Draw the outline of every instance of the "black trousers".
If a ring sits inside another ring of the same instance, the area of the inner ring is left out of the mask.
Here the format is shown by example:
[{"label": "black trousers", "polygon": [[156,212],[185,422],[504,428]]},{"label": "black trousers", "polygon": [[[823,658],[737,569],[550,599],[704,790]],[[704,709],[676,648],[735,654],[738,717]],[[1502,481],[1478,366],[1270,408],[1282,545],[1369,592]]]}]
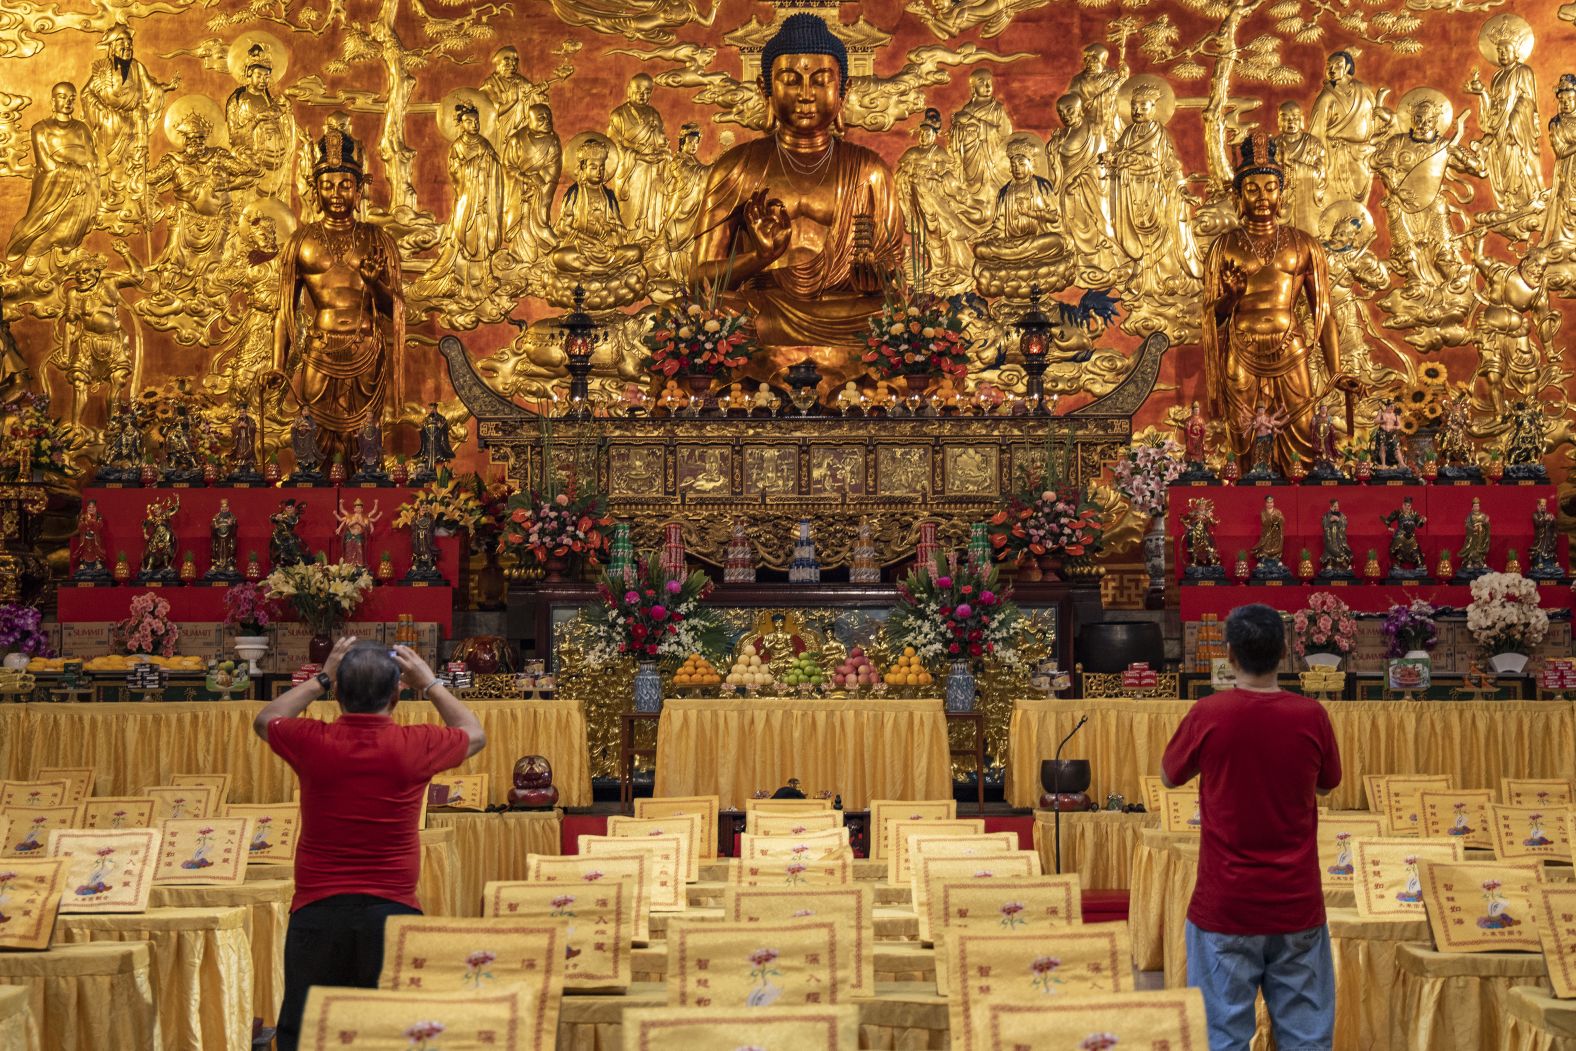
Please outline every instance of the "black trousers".
[{"label": "black trousers", "polygon": [[310,904],[291,914],[284,949],[284,995],[279,1015],[277,1051],[297,1051],[305,1002],[310,986],[327,986],[376,988],[383,961],[385,920],[391,916],[422,914],[416,908],[375,896],[355,894],[334,896]]}]

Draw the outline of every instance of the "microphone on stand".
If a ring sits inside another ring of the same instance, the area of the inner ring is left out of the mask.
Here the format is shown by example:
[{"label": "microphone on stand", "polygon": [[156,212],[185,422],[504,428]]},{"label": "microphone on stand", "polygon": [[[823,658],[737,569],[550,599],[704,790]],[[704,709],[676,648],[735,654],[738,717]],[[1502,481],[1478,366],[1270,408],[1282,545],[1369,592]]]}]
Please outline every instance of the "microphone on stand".
[{"label": "microphone on stand", "polygon": [[1060,833],[1060,818],[1061,810],[1059,797],[1062,793],[1062,769],[1059,764],[1062,750],[1065,746],[1083,727],[1088,722],[1089,716],[1083,715],[1071,731],[1063,738],[1055,752],[1053,760],[1057,762],[1055,784],[1053,796],[1054,848],[1055,852],[1056,874],[1062,874],[1062,857]]}]

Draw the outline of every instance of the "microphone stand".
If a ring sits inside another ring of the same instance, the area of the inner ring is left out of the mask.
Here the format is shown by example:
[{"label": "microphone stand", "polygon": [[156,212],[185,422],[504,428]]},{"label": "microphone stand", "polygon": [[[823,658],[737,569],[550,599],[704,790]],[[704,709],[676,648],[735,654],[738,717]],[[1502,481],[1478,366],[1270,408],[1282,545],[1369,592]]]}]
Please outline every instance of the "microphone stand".
[{"label": "microphone stand", "polygon": [[[1058,764],[1056,768],[1055,788],[1053,801],[1054,843],[1056,874],[1062,874],[1062,858],[1060,828],[1061,807],[1059,798],[1062,793],[1062,770]],[[1088,716],[1084,714],[1070,732],[1062,739],[1053,757],[1056,762],[1060,760],[1062,750],[1071,738],[1077,734],[1088,721]]]}]

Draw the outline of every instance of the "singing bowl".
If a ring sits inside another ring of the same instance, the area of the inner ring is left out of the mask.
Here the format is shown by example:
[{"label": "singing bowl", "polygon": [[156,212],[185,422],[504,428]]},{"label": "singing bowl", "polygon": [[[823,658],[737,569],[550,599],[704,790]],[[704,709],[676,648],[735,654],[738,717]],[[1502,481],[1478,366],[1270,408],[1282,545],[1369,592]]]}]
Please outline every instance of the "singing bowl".
[{"label": "singing bowl", "polygon": [[1041,784],[1046,793],[1054,795],[1086,793],[1091,784],[1091,773],[1089,761],[1081,759],[1047,759],[1042,761],[1040,768]]}]

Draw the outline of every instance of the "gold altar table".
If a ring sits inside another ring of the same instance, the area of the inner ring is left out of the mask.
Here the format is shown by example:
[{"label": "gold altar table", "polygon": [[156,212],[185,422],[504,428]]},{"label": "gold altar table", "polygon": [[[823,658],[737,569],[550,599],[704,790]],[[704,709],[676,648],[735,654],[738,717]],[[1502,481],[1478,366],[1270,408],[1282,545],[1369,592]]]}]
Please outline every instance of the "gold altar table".
[{"label": "gold altar table", "polygon": [[1170,844],[1198,838],[1194,834],[1165,832],[1157,828],[1142,828],[1133,854],[1131,891],[1129,902],[1129,920],[1135,969],[1142,971],[1159,971],[1163,969],[1167,911],[1170,901],[1170,884],[1175,878],[1176,855],[1169,849]]},{"label": "gold altar table", "polygon": [[244,929],[250,950],[253,978],[253,1013],[271,1027],[275,1023],[283,992],[283,952],[294,888],[293,879],[251,881],[235,886],[153,886],[150,899],[150,908],[209,908],[240,907],[246,910]]},{"label": "gold altar table", "polygon": [[1398,947],[1406,943],[1430,944],[1431,936],[1426,919],[1371,919],[1359,917],[1353,907],[1326,907],[1336,979],[1336,1001],[1335,1046],[1353,1051],[1391,1051],[1391,1023],[1398,1006],[1396,956]]},{"label": "gold altar table", "polygon": [[55,946],[44,952],[0,952],[0,987],[15,986],[25,989],[32,1017],[36,1020],[44,1051],[137,1051],[160,1046],[159,1016],[153,987],[151,946],[145,942],[98,941],[86,944],[61,944],[58,925]]},{"label": "gold altar table", "polygon": [[[1497,788],[1502,777],[1565,778],[1576,764],[1576,705],[1561,701],[1491,702],[1374,702],[1334,701],[1326,704],[1341,752],[1344,780],[1326,801],[1333,810],[1364,809],[1363,774],[1449,773],[1459,788]],[[1009,727],[1008,803],[1017,807],[1036,807],[1040,793],[1039,765],[1084,714],[1090,721],[1068,746],[1063,756],[1090,759],[1093,781],[1090,794],[1095,800],[1117,791],[1130,800],[1142,800],[1140,776],[1160,773],[1160,759],[1166,744],[1192,702],[1171,700],[1018,700]]]},{"label": "gold altar table", "polygon": [[64,943],[107,941],[148,943],[152,957],[152,981],[164,1051],[250,1051],[253,1013],[253,983],[250,950],[246,940],[247,908],[228,907],[162,909],[140,914],[75,915],[58,917],[55,938]]},{"label": "gold altar table", "polygon": [[[527,854],[558,855],[561,851],[561,810],[536,812],[478,813],[428,811],[428,830],[449,830],[451,834],[455,889],[450,910],[441,915],[480,916],[484,884],[489,881],[524,880]],[[429,914],[440,914],[429,909]]]},{"label": "gold altar table", "polygon": [[809,796],[826,790],[841,795],[846,810],[863,810],[872,799],[943,799],[951,797],[952,780],[946,720],[941,700],[897,700],[762,698],[745,700],[683,699],[666,701],[658,723],[655,796],[718,795],[723,808],[739,808],[759,790],[772,790],[797,777]]},{"label": "gold altar table", "polygon": [[[40,766],[92,766],[96,769],[97,796],[135,795],[144,785],[167,784],[172,773],[232,773],[232,803],[288,802],[297,784],[291,770],[253,733],[251,723],[262,702],[228,702],[29,704],[0,706],[0,769],[8,779],[30,780]],[[488,773],[496,801],[504,801],[516,759],[525,754],[544,754],[551,763],[562,806],[589,806],[592,800],[585,719],[578,701],[468,701],[487,733],[489,746],[457,768],[461,773]],[[439,717],[430,704],[406,701],[397,706],[394,717],[401,723],[437,723]],[[307,710],[310,717],[334,718],[339,707],[331,701],[317,703]]]},{"label": "gold altar table", "polygon": [[1391,1001],[1391,1045],[1394,1051],[1473,1051],[1501,1046],[1510,990],[1518,986],[1548,987],[1546,965],[1541,953],[1444,953],[1410,942],[1397,947],[1395,995]]},{"label": "gold altar table", "polygon": [[1555,999],[1549,991],[1528,986],[1519,986],[1510,990],[1506,1000],[1506,1022],[1502,1044],[1503,1051],[1576,1051],[1576,1002]]},{"label": "gold altar table", "polygon": [[[1143,829],[1158,829],[1159,815],[1110,811],[1064,812],[1061,816],[1062,863],[1064,873],[1077,873],[1085,890],[1126,890],[1132,886],[1132,870],[1134,854]],[[1043,873],[1056,873],[1054,812],[1036,810],[1033,831],[1035,846],[1040,856]]]},{"label": "gold altar table", "polygon": [[33,1017],[28,990],[17,986],[0,986],[0,1051],[40,1051],[42,1045],[37,1020]]}]

